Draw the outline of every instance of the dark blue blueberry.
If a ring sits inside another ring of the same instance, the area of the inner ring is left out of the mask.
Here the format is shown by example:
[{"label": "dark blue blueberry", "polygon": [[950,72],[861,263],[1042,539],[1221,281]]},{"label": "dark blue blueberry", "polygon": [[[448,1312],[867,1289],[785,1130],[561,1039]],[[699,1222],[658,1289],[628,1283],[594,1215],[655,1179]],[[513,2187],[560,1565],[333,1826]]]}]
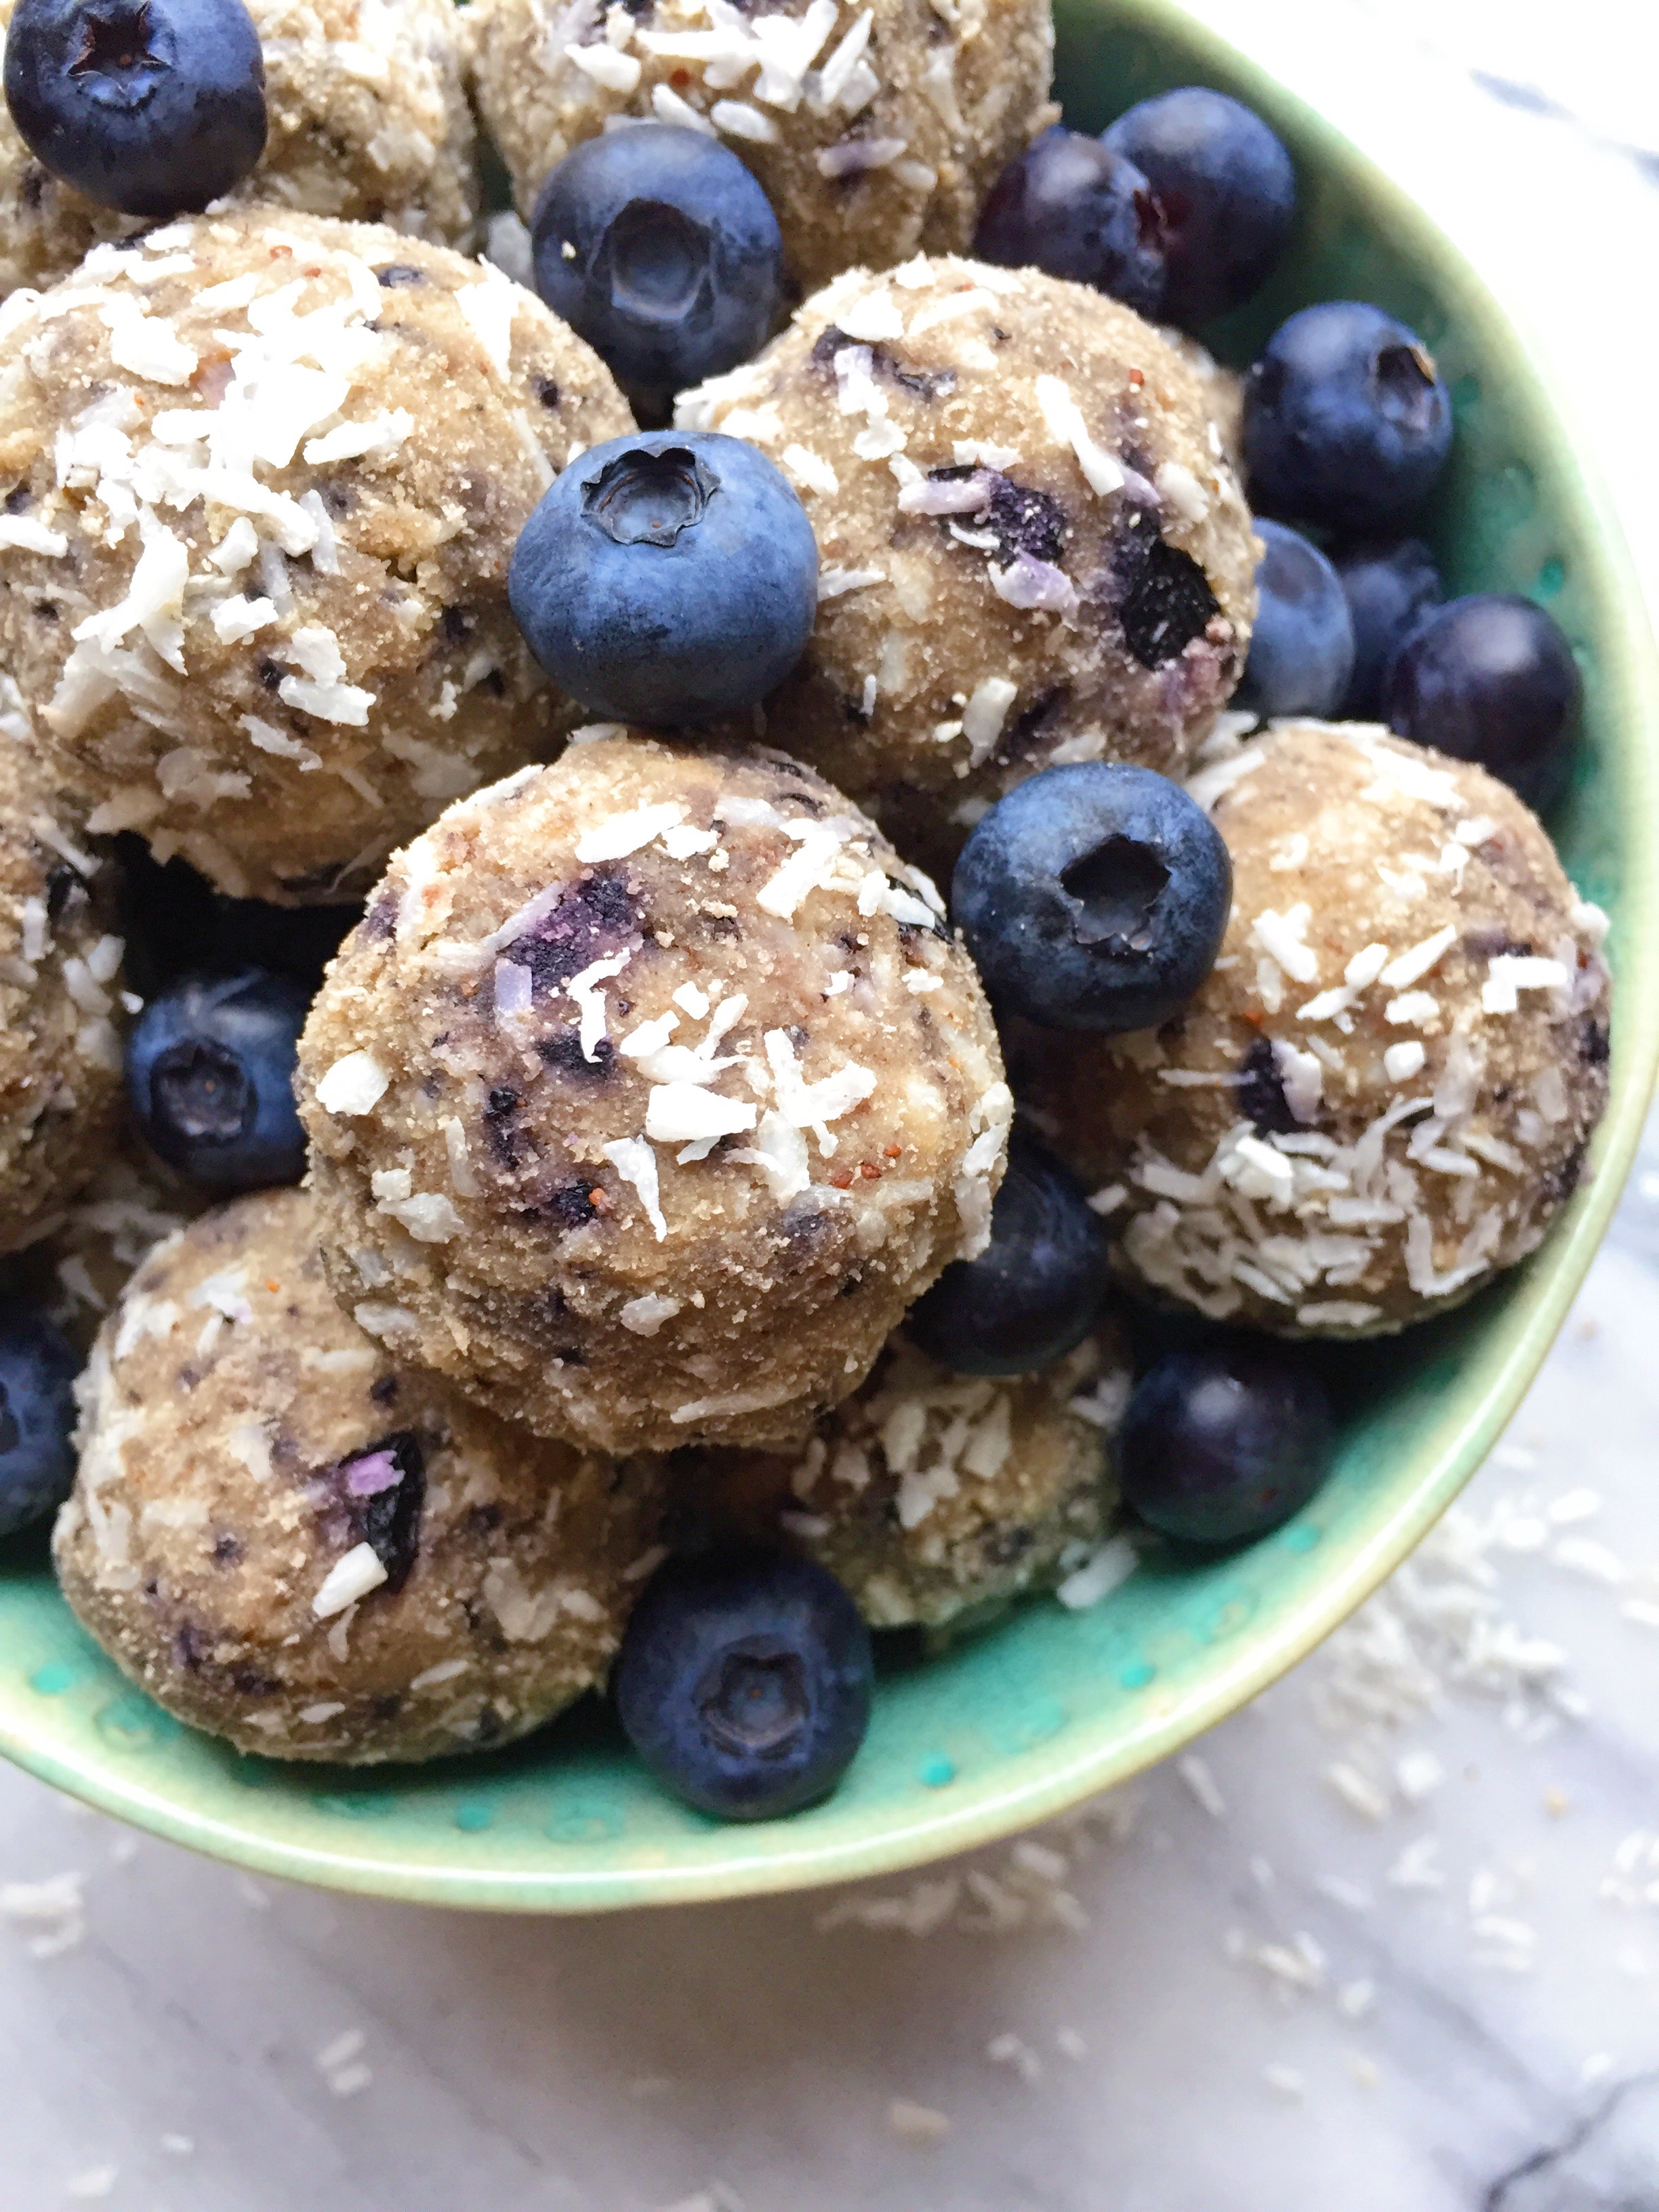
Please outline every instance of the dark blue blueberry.
[{"label": "dark blue blueberry", "polygon": [[542,665],[562,690],[602,718],[665,726],[702,722],[748,711],[784,679],[799,658],[815,623],[817,564],[815,538],[798,498],[777,468],[752,445],[714,434],[658,431],[611,441],[568,465],[543,498],[518,540],[508,578],[514,616]]},{"label": "dark blue blueberry", "polygon": [[612,1680],[622,1723],[637,1753],[657,1779],[698,1809],[721,1820],[762,1820],[792,1813],[833,1790],[862,1741],[870,1713],[872,1674],[871,1638],[850,1597],[835,1578],[813,1561],[745,1551],[672,1559],[657,1571],[629,1619]]},{"label": "dark blue blueberry", "polygon": [[1005,266],[1036,266],[1050,275],[1092,286],[1150,317],[1160,313],[1166,280],[1159,213],[1146,178],[1133,162],[1086,135],[1056,127],[1048,131],[1002,173],[985,204],[974,246],[979,258]]},{"label": "dark blue blueberry", "polygon": [[1328,1395],[1318,1375],[1287,1349],[1225,1338],[1205,1347],[1166,1352],[1135,1386],[1115,1442],[1116,1465],[1124,1500],[1145,1521],[1170,1537],[1200,1546],[1226,1546],[1257,1538],[1285,1522],[1315,1494],[1328,1472],[1334,1437]]},{"label": "dark blue blueberry", "polygon": [[1350,684],[1355,653],[1354,628],[1338,574],[1321,550],[1297,532],[1260,518],[1254,525],[1265,549],[1256,572],[1259,601],[1249,657],[1235,703],[1266,716],[1309,715],[1327,719],[1338,712]]},{"label": "dark blue blueberry", "polygon": [[1019,784],[978,823],[956,865],[951,896],[953,915],[994,1000],[1035,1021],[1054,1028],[1114,1032],[1157,1025],[1177,1012],[1200,986],[1216,957],[1230,911],[1232,872],[1225,847],[1208,817],[1181,787],[1147,769],[1118,764],[1089,763],[1051,768]]},{"label": "dark blue blueberry", "polygon": [[1223,94],[1189,86],[1142,101],[1127,112],[1103,135],[1103,143],[1145,173],[1162,216],[1167,276],[1163,318],[1189,331],[1244,302],[1268,276],[1289,241],[1296,211],[1296,180],[1289,156],[1275,133],[1252,111]]},{"label": "dark blue blueberry", "polygon": [[1109,1273],[1104,1232],[1075,1178],[1048,1149],[1017,1128],[1011,1144],[1006,1172],[993,1206],[991,1243],[979,1259],[953,1263],[910,1310],[903,1326],[918,1348],[957,1373],[1007,1376],[1041,1368],[1073,1348],[1092,1327],[1104,1296]]},{"label": "dark blue blueberry", "polygon": [[538,200],[532,228],[537,287],[544,301],[599,353],[642,416],[663,420],[676,392],[749,359],[767,339],[780,315],[783,297],[783,258],[780,228],[763,191],[734,152],[696,131],[664,124],[643,122],[584,140],[553,169]]},{"label": "dark blue blueberry", "polygon": [[1477,763],[1514,788],[1536,811],[1544,811],[1560,796],[1568,778],[1579,733],[1582,684],[1571,646],[1552,616],[1527,599],[1509,595],[1476,594],[1450,601],[1426,616],[1400,647],[1385,684],[1386,720],[1396,732],[1461,759]]},{"label": "dark blue blueberry", "polygon": [[1249,374],[1244,393],[1243,439],[1254,504],[1278,514],[1352,533],[1383,531],[1419,507],[1439,476],[1450,447],[1453,423],[1448,395],[1431,356],[1413,331],[1379,309],[1359,301],[1334,301],[1305,308],[1280,325]]},{"label": "dark blue blueberry", "polygon": [[50,1321],[25,1306],[9,1301],[0,1304],[0,1537],[7,1536],[48,1516],[66,1498],[72,1484],[76,1464],[72,1439],[76,1418],[72,1388],[80,1362],[64,1337]]},{"label": "dark blue blueberry", "polygon": [[1340,712],[1343,719],[1374,721],[1382,718],[1384,680],[1397,649],[1424,614],[1443,599],[1443,584],[1430,549],[1420,538],[1409,538],[1397,542],[1354,546],[1336,558],[1334,564],[1348,604],[1356,642],[1353,671]]},{"label": "dark blue blueberry", "polygon": [[253,969],[228,976],[185,975],[147,1005],[130,1031],[125,1049],[128,1098],[143,1137],[164,1161],[211,1189],[240,1191],[298,1182],[305,1167],[305,1144],[292,1090],[299,1037],[307,1011],[307,992],[293,979]]},{"label": "dark blue blueberry", "polygon": [[264,64],[258,35],[244,0],[19,0],[5,39],[4,91],[13,119],[31,151],[45,167],[96,202],[131,215],[155,218],[201,210],[239,184],[257,164],[267,137]]}]

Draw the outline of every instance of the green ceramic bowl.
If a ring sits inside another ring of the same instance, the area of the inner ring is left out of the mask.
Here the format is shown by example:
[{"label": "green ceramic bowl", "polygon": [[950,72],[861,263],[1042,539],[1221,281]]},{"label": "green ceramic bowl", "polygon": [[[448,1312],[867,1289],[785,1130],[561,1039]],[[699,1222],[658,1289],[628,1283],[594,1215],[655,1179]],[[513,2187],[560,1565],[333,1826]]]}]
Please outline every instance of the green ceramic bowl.
[{"label": "green ceramic bowl", "polygon": [[1571,874],[1612,915],[1619,992],[1609,1109],[1589,1182],[1534,1261],[1455,1317],[1345,1360],[1346,1415],[1335,1475],[1312,1506],[1256,1548],[1205,1567],[1145,1567],[1106,1601],[1081,1616],[1041,1601],[940,1658],[888,1667],[866,1747],[831,1802],[776,1825],[722,1828],[682,1808],[649,1785],[596,1707],[495,1758],[357,1776],[248,1759],[180,1728],[133,1689],[80,1633],[56,1594],[41,1546],[0,1552],[0,1746],[31,1771],[155,1833],[259,1870],[374,1893],[480,1908],[578,1911],[775,1890],[890,1871],[991,1839],[1043,1818],[1172,1753],[1261,1689],[1329,1632],[1413,1547],[1480,1462],[1519,1400],[1583,1279],[1638,1139],[1659,1039],[1659,679],[1643,605],[1606,500],[1577,456],[1567,398],[1544,388],[1506,315],[1445,239],[1381,172],[1303,102],[1164,0],[1061,0],[1060,88],[1070,121],[1097,129],[1145,94],[1194,80],[1236,92],[1273,121],[1298,160],[1307,210],[1292,267],[1217,341],[1239,362],[1287,311],[1312,299],[1358,294],[1405,316],[1437,350],[1457,403],[1458,445],[1434,530],[1454,586],[1527,592],[1549,603],[1578,649],[1587,685],[1589,741],[1575,791],[1555,826]]}]

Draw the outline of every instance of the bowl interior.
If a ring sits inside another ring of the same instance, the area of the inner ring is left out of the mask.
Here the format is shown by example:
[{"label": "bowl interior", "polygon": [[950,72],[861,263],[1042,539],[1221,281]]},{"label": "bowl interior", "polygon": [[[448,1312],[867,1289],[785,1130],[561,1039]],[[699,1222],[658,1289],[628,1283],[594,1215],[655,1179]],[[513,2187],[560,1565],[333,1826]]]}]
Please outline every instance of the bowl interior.
[{"label": "bowl interior", "polygon": [[902,1644],[889,1651],[869,1741],[832,1802],[782,1823],[724,1829],[676,1805],[646,1782],[597,1704],[500,1756],[357,1775],[246,1759],[179,1727],[131,1686],[80,1632],[56,1594],[41,1540],[0,1545],[0,1748],[52,1781],[168,1837],[270,1872],[457,1905],[561,1911],[738,1893],[887,1870],[1018,1828],[1167,1753],[1243,1699],[1316,1643],[1403,1556],[1474,1470],[1516,1403],[1583,1276],[1632,1155],[1651,1080],[1658,1011],[1653,878],[1655,682],[1641,608],[1595,489],[1581,480],[1556,404],[1540,390],[1504,317],[1452,249],[1383,176],[1294,96],[1160,0],[1060,0],[1059,85],[1069,122],[1096,130],[1146,93],[1194,81],[1235,92],[1263,112],[1292,148],[1303,186],[1302,234],[1287,267],[1261,299],[1213,334],[1217,351],[1238,363],[1291,307],[1324,296],[1363,295],[1404,316],[1437,351],[1456,401],[1456,456],[1429,529],[1455,587],[1523,591],[1549,604],[1576,646],[1586,678],[1588,738],[1575,788],[1553,825],[1575,881],[1611,913],[1620,986],[1609,1115],[1597,1147],[1597,1172],[1535,1261],[1456,1316],[1389,1343],[1331,1356],[1345,1414],[1339,1463],[1327,1489],[1291,1525],[1253,1549],[1209,1565],[1148,1564],[1092,1612],[1073,1615],[1043,1600],[931,1660]]}]

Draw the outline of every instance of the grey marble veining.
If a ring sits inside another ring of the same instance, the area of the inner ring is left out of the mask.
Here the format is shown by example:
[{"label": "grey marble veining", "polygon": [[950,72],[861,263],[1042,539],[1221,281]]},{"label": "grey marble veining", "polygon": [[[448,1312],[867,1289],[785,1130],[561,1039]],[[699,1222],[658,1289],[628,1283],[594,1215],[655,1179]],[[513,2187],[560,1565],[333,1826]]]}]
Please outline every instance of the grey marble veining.
[{"label": "grey marble veining", "polygon": [[[1340,1638],[1179,1762],[1029,1843],[866,1891],[572,1923],[470,1919],[258,1884],[86,1815],[18,1773],[0,1769],[0,1884],[82,1875],[84,1932],[63,1922],[0,1923],[0,2209],[43,2212],[83,2202],[142,2212],[1656,2212],[1659,2187],[1659,1124],[1576,1312],[1505,1443],[1419,1559]],[[1492,0],[1331,0],[1466,76],[1460,110],[1477,155],[1491,109],[1548,175],[1608,156],[1631,186],[1613,220],[1584,228],[1565,183],[1559,249],[1599,252],[1607,312],[1598,356],[1646,391],[1619,287],[1641,259],[1659,271],[1659,201],[1641,182],[1659,121],[1632,93],[1629,40],[1652,33],[1646,9],[1590,0],[1571,12]],[[1636,435],[1635,397],[1606,430],[1609,453]],[[1625,482],[1639,539],[1646,479]],[[1468,72],[1506,88],[1496,105]]]}]

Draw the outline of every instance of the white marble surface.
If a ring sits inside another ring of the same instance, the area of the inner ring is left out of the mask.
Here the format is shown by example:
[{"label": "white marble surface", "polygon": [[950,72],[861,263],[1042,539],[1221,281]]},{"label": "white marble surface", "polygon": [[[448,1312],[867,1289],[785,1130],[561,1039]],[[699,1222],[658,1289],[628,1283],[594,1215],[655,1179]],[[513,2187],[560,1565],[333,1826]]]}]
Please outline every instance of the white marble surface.
[{"label": "white marble surface", "polygon": [[[90,2200],[143,2212],[1651,2212],[1659,2203],[1659,1127],[1573,1320],[1504,1444],[1428,1552],[1343,1637],[1203,1743],[1199,1765],[1156,1772],[1079,1825],[841,1903],[869,1912],[887,1897],[932,1933],[817,1924],[837,1900],[814,1897],[571,1923],[469,1919],[263,1886],[118,1829],[0,1771],[0,1884],[81,1875],[84,1916],[0,1926],[0,2208],[34,2212]],[[1641,324],[1659,295],[1659,200],[1637,155],[1659,148],[1651,7],[1589,0],[1571,9],[1481,0],[1326,0],[1327,15],[1369,18],[1380,59],[1417,88],[1400,126],[1427,169],[1456,157],[1512,246],[1582,305],[1573,339],[1612,395],[1596,411],[1638,544],[1653,548]],[[1206,0],[1210,14],[1270,46],[1297,37],[1306,0]],[[942,2116],[936,2141],[895,2130],[895,2099]],[[1500,105],[1458,73],[1469,66],[1512,88]],[[1527,205],[1554,230],[1527,237]]]}]

